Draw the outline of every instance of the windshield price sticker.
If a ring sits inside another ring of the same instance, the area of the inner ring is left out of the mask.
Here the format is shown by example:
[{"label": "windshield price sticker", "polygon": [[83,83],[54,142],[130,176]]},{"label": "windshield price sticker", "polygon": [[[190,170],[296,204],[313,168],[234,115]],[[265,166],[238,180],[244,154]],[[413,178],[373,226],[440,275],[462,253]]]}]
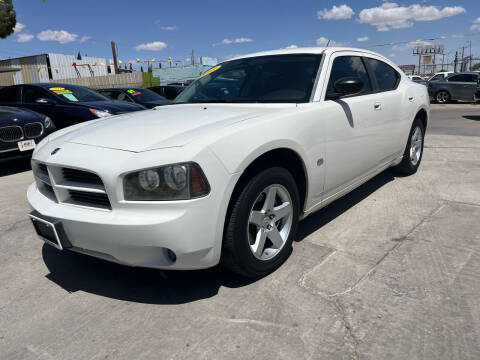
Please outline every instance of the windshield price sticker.
[{"label": "windshield price sticker", "polygon": [[53,88],[48,89],[56,94],[60,95],[67,94],[71,94],[73,93],[69,90],[62,87],[51,87]]},{"label": "windshield price sticker", "polygon": [[212,73],[222,67],[220,66],[222,65],[218,65],[210,69],[200,76],[201,77],[207,76],[208,75]]}]

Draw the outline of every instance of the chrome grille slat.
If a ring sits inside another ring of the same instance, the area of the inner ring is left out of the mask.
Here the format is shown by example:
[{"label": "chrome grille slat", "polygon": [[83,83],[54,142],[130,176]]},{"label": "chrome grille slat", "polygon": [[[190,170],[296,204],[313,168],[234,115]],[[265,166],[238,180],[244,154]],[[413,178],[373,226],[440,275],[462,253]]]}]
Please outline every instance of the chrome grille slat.
[{"label": "chrome grille slat", "polygon": [[7,126],[5,127],[0,127],[0,140],[4,141],[5,142],[14,142],[22,140],[24,138],[24,134],[22,128],[19,126]]},{"label": "chrome grille slat", "polygon": [[33,123],[29,123],[24,125],[24,133],[26,137],[30,138],[34,138],[38,137],[42,135],[44,131],[43,124],[39,122],[35,122]]}]

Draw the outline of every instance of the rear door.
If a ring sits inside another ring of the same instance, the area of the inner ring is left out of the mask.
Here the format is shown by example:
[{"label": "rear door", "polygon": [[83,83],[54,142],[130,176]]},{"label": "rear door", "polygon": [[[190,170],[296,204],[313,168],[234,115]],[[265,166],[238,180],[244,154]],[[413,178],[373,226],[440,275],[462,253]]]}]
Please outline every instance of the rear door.
[{"label": "rear door", "polygon": [[406,139],[405,128],[405,124],[413,119],[416,111],[416,101],[413,89],[416,85],[409,83],[403,86],[400,86],[401,75],[391,66],[381,59],[368,56],[364,59],[374,85],[375,92],[377,97],[376,106],[374,110],[372,121],[378,130],[376,149],[379,155],[379,165],[383,165],[389,162],[398,156],[404,151],[404,140]]}]

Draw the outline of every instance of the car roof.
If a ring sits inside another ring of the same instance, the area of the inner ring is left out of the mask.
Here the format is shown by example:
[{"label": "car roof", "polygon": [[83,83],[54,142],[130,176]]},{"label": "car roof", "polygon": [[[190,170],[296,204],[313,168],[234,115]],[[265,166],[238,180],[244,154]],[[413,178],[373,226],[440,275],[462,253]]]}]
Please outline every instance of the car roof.
[{"label": "car roof", "polygon": [[358,48],[350,47],[336,47],[302,47],[285,49],[281,49],[265,51],[243,55],[238,56],[228,60],[227,61],[245,58],[263,56],[276,55],[299,54],[316,54],[331,53],[339,51],[347,51],[360,52],[377,56],[387,60],[389,60],[382,55],[372,51]]}]

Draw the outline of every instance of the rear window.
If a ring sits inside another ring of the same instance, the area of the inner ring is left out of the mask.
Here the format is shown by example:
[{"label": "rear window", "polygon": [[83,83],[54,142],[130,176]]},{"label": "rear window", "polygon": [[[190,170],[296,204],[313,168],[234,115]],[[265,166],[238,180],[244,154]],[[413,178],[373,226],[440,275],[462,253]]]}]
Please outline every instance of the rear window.
[{"label": "rear window", "polygon": [[387,64],[382,61],[377,60],[372,58],[366,58],[366,60],[374,74],[377,81],[378,86],[378,90],[383,91],[387,91],[395,89],[397,87],[400,77],[397,71]]}]

